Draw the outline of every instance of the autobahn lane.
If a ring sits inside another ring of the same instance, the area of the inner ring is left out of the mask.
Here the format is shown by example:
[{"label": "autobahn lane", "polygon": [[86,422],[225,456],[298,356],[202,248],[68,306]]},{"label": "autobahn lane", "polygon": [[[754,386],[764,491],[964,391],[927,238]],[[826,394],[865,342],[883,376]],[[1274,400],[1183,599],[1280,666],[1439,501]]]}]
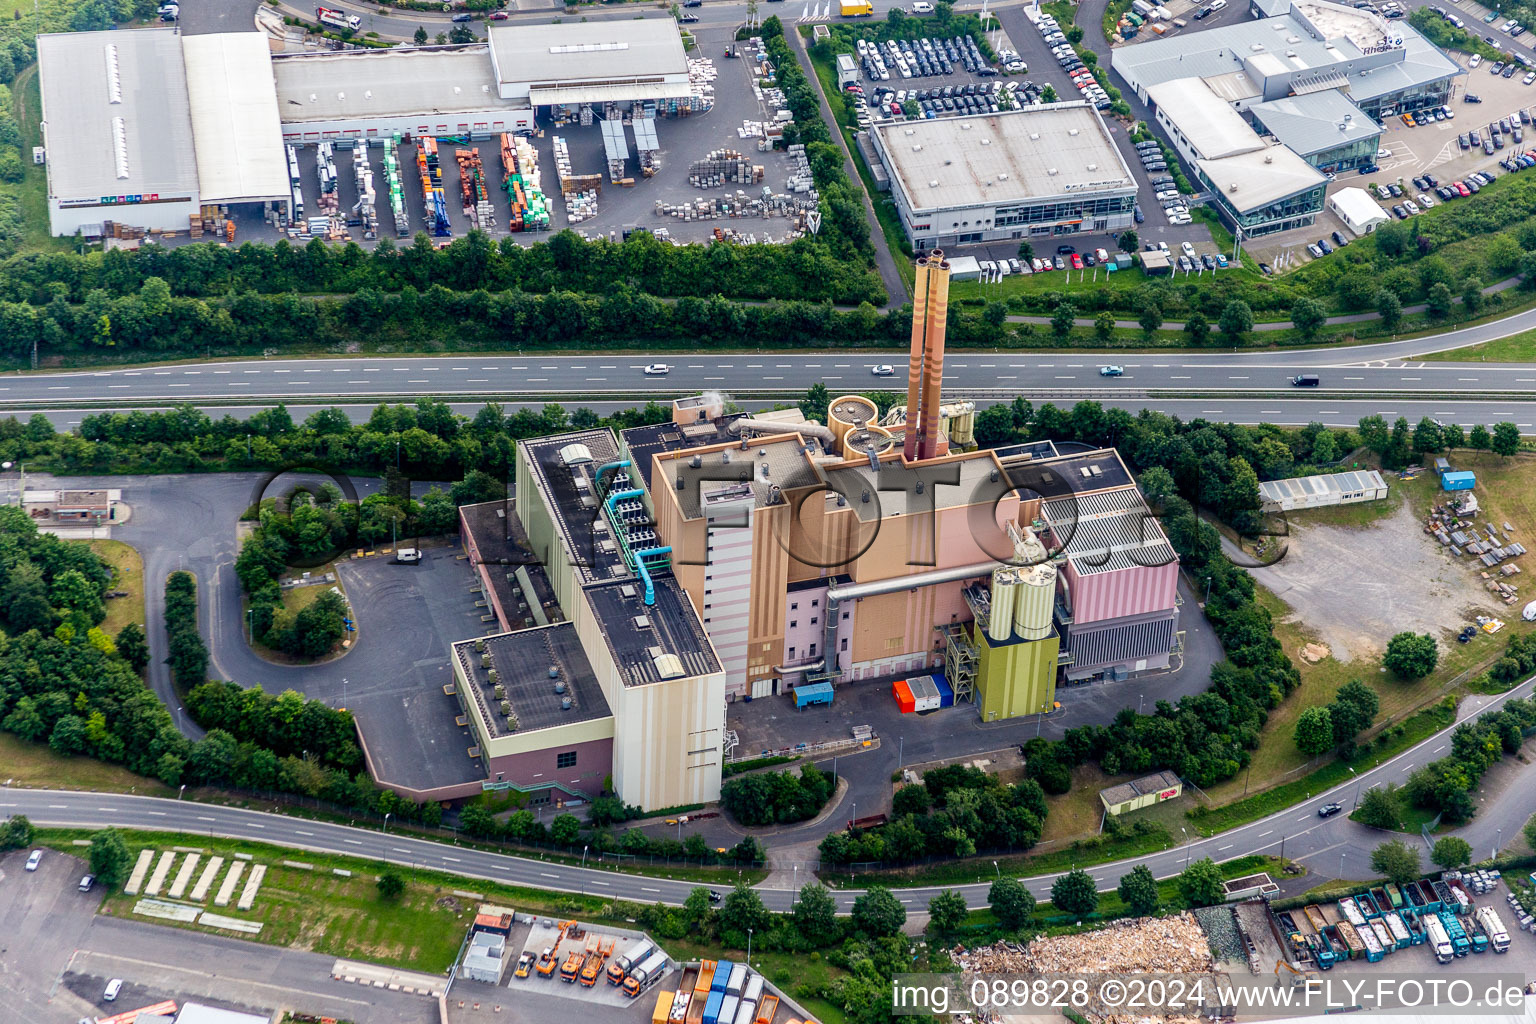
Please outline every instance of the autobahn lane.
[{"label": "autobahn lane", "polygon": [[[27,815],[37,825],[92,828],[108,826],[229,837],[305,850],[381,860],[526,887],[680,905],[697,883],[560,864],[480,850],[392,833],[195,802],[130,795],[8,788],[0,791],[0,813]],[[1321,820],[1316,809],[1329,801],[1343,801],[1348,812],[1360,791],[1378,784],[1405,781],[1413,769],[1443,755],[1450,745],[1447,729],[1355,779],[1260,820],[1223,833],[1146,856],[1088,868],[1102,889],[1110,889],[1132,865],[1143,863],[1159,878],[1175,875],[1191,860],[1208,857],[1221,861],[1255,853],[1284,853],[1326,877],[1370,877],[1369,856],[1382,834],[1352,822],[1343,814]],[[1514,837],[1529,808],[1522,801],[1503,801],[1488,815],[1459,831],[1481,851],[1497,829]],[[1529,696],[1536,681],[1533,677],[1502,696],[1469,698],[1457,723],[1477,718],[1516,696]],[[986,858],[977,858],[977,883],[954,885],[972,907],[984,906],[992,879],[985,877]],[[897,898],[918,912],[945,886],[896,889]],[[791,889],[758,887],[769,910],[791,909],[795,895]],[[1050,885],[1060,872],[1024,879],[1038,899],[1048,898]],[[846,913],[861,890],[846,889],[835,892],[839,910]],[[728,873],[715,888],[728,885]]]},{"label": "autobahn lane", "polygon": [[[436,395],[466,400],[504,396],[605,398],[714,389],[797,394],[819,380],[832,390],[900,389],[905,356],[899,353],[796,353],[670,356],[665,375],[647,374],[645,356],[608,354],[491,356],[477,355],[237,361],[11,376],[0,379],[0,408],[68,408],[91,404],[335,400],[356,401]],[[1006,391],[1035,395],[1092,390],[1097,398],[1158,392],[1211,394],[1266,392],[1309,400],[1332,392],[1452,395],[1468,398],[1496,393],[1519,397],[1536,395],[1536,366],[1525,364],[1419,362],[1367,357],[1357,350],[1281,354],[1285,360],[1259,360],[1230,353],[1029,353],[961,350],[947,357],[943,385],[951,393]],[[1317,373],[1323,386],[1299,393],[1290,386],[1291,376]],[[1121,367],[1122,376],[1102,376],[1100,368],[1109,365]],[[874,368],[886,366],[893,370],[882,377]]]}]

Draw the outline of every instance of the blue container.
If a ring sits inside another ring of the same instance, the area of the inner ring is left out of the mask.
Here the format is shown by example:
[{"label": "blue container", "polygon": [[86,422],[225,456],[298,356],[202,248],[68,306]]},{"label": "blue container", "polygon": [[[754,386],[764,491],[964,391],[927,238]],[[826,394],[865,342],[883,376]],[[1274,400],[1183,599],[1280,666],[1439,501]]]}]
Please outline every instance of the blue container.
[{"label": "blue container", "polygon": [[795,707],[800,708],[818,704],[832,705],[834,698],[834,690],[831,683],[826,681],[794,687]]},{"label": "blue container", "polygon": [[725,996],[724,990],[711,992],[706,1002],[701,1024],[718,1024],[720,1017],[720,1012]]},{"label": "blue container", "polygon": [[1447,472],[1441,475],[1442,489],[1448,492],[1474,489],[1475,484],[1475,473],[1468,471]]},{"label": "blue container", "polygon": [[720,960],[712,978],[710,988],[711,992],[724,993],[726,989],[733,966],[732,962],[725,960]]},{"label": "blue container", "polygon": [[952,707],[954,703],[954,696],[953,689],[942,674],[935,673],[932,677],[939,692],[941,708]]}]

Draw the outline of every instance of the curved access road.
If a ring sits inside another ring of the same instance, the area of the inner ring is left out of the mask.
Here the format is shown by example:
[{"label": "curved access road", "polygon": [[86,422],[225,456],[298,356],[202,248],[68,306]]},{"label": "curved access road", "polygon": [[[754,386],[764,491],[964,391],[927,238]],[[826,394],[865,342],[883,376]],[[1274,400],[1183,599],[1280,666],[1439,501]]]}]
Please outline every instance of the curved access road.
[{"label": "curved access road", "polygon": [[[387,832],[188,801],[116,794],[8,788],[0,791],[0,813],[27,815],[35,824],[66,827],[120,827],[144,830],[175,831],[269,843],[297,849],[377,859],[527,887],[680,905],[697,883],[634,875],[599,867],[581,867],[492,852]],[[1256,822],[1151,855],[1089,868],[1102,889],[1113,888],[1121,875],[1137,864],[1146,864],[1158,878],[1175,875],[1193,858],[1226,860],[1253,853],[1284,854],[1325,877],[1370,878],[1369,855],[1384,835],[1348,820],[1345,814],[1319,819],[1316,808],[1335,799],[1349,809],[1360,789],[1387,782],[1402,782],[1413,769],[1443,755],[1449,744],[1449,728],[1353,781]],[[1482,857],[1500,834],[1514,836],[1530,811],[1523,800],[1494,800],[1472,824],[1458,831]],[[1528,696],[1536,683],[1535,676],[1508,693],[1494,697],[1469,697],[1457,722],[1475,719],[1513,696]],[[985,858],[977,858],[977,882],[955,886],[973,907],[985,906],[990,882]],[[897,889],[897,896],[915,912],[925,911],[928,901],[945,887]],[[784,912],[793,906],[793,889],[758,887],[768,909]],[[1024,879],[1037,898],[1047,898],[1054,874]],[[847,913],[860,890],[837,890],[838,910]],[[1520,779],[1510,785],[1517,793],[1530,780]]]}]

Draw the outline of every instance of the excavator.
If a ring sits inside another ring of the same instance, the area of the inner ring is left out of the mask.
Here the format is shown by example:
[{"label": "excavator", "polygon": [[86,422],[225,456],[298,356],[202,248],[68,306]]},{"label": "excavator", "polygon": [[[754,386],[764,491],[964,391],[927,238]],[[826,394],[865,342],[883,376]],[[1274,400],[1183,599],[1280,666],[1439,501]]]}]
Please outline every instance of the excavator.
[{"label": "excavator", "polygon": [[1319,974],[1314,971],[1301,971],[1285,960],[1278,959],[1274,972],[1278,985],[1282,968],[1290,972],[1292,988],[1319,980]]},{"label": "excavator", "polygon": [[561,942],[570,934],[574,937],[582,933],[577,921],[564,921],[559,924],[556,938],[550,946],[544,948],[537,961],[536,971],[541,977],[550,978],[559,964],[558,951]]}]

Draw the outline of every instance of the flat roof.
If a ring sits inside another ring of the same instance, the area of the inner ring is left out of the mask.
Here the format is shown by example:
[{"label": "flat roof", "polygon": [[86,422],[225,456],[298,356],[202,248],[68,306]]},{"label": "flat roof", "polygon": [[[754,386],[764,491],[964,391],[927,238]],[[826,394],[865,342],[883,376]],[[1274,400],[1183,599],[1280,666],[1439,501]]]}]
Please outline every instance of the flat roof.
[{"label": "flat roof", "polygon": [[1240,212],[1258,210],[1297,193],[1326,184],[1326,177],[1283,144],[1219,159],[1197,161],[1197,166],[1226,204]]},{"label": "flat roof", "polygon": [[481,43],[450,47],[367,49],[275,55],[271,60],[279,115],[283,124],[367,117],[407,116],[501,108],[523,109],[523,102],[501,99],[488,55],[488,45]]},{"label": "flat roof", "polygon": [[63,199],[95,199],[120,196],[195,197],[199,184],[181,36],[173,27],[132,30],[46,34],[37,37],[43,119],[46,127],[48,177],[51,195]]},{"label": "flat roof", "polygon": [[[821,481],[798,433],[786,430],[785,435],[750,438],[744,451],[739,441],[724,447],[690,454],[685,451],[666,453],[662,458],[667,478],[658,482],[659,487],[671,488],[686,519],[695,519],[703,517],[705,496],[737,484],[749,487],[756,507],[784,503],[781,491],[814,486]],[[678,477],[684,481],[682,489],[675,488]]]},{"label": "flat roof", "polygon": [[[634,581],[605,584],[584,588],[584,594],[598,622],[601,633],[625,686],[647,685],[671,678],[693,677],[720,671],[720,663],[686,592],[670,573],[653,577],[655,604],[645,605],[642,585]],[[670,655],[677,659],[676,671],[664,672],[665,658]]]},{"label": "flat roof", "polygon": [[1250,110],[1262,125],[1280,142],[1303,156],[1325,152],[1381,135],[1384,130],[1339,90],[1326,90],[1302,96],[1289,97],[1254,105]]},{"label": "flat roof", "polygon": [[285,148],[283,143],[267,36],[259,31],[182,36],[182,45],[202,203],[248,202],[286,199],[292,195]]},{"label": "flat roof", "polygon": [[1374,220],[1379,222],[1389,219],[1378,203],[1363,189],[1351,186],[1335,191],[1329,198],[1329,203],[1354,224],[1364,224]]},{"label": "flat roof", "polygon": [[[455,642],[452,650],[464,674],[478,692],[470,696],[478,702],[492,738],[611,717],[611,712],[572,622],[567,621],[482,638],[491,668],[483,668],[476,639]],[[499,712],[500,699],[494,695],[494,686],[501,685],[518,724],[514,730]],[[496,684],[490,682],[488,672],[494,670],[498,676]]]},{"label": "flat roof", "polygon": [[491,23],[488,36],[500,84],[529,83],[536,85],[567,83],[586,85],[656,76],[686,76],[688,67],[678,23],[668,16],[617,21],[550,24]]},{"label": "flat roof", "polygon": [[1386,490],[1386,484],[1380,473],[1374,470],[1367,470],[1260,482],[1259,490],[1262,500],[1277,501],[1304,496],[1329,493],[1357,493],[1369,490]]},{"label": "flat roof", "polygon": [[873,129],[892,175],[914,212],[980,205],[996,206],[1106,191],[1134,191],[1136,183],[1097,111],[1085,102],[1070,102],[1004,112],[882,124]]},{"label": "flat roof", "polygon": [[1225,100],[1220,97],[1199,77],[1185,77],[1154,85],[1148,91],[1148,98],[1175,123],[1198,155],[1208,158],[1218,158],[1263,148],[1264,144],[1246,120]]},{"label": "flat roof", "polygon": [[850,462],[824,469],[827,482],[857,513],[861,522],[871,522],[877,519],[920,514],[935,510],[973,505],[991,505],[1013,490],[1009,477],[989,450],[967,456],[950,457],[911,468],[904,466],[899,450],[894,450],[882,463],[878,474],[866,461]]},{"label": "flat roof", "polygon": [[1179,787],[1181,783],[1177,775],[1169,771],[1162,771],[1132,781],[1115,785],[1101,790],[1101,798],[1107,805],[1112,806],[1125,802],[1141,795],[1159,792]]},{"label": "flat roof", "polygon": [[[529,543],[524,526],[513,511],[511,501],[493,501],[460,507],[461,520],[485,569],[500,605],[510,615],[516,614],[519,598],[525,598],[525,588],[533,591],[531,600],[527,601],[529,615],[523,625],[541,624],[535,610],[552,621],[562,617],[554,591],[542,564]],[[503,623],[504,628],[516,629],[518,622]]]},{"label": "flat roof", "polygon": [[[620,459],[618,446],[612,432],[606,429],[594,429],[519,441],[528,455],[531,468],[536,472],[561,539],[565,544],[583,585],[632,578],[600,512],[600,502],[593,478],[598,467]],[[562,457],[562,450],[573,444],[585,445],[592,462],[580,465],[567,465]]]}]

